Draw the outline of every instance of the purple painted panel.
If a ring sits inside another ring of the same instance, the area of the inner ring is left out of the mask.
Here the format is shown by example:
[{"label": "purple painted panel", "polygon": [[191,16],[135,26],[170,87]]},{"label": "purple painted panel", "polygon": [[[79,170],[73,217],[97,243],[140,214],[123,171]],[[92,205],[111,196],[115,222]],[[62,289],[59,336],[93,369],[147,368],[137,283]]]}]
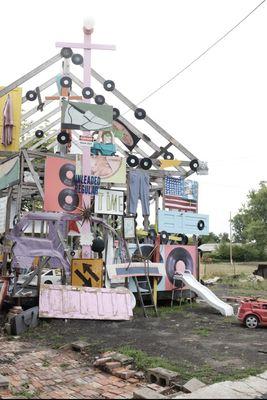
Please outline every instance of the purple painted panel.
[{"label": "purple painted panel", "polygon": [[133,316],[132,305],[132,294],[128,289],[123,287],[114,289],[100,288],[79,287],[58,285],[41,285],[39,304],[39,316],[43,318],[83,319],[112,320],[129,320]]}]

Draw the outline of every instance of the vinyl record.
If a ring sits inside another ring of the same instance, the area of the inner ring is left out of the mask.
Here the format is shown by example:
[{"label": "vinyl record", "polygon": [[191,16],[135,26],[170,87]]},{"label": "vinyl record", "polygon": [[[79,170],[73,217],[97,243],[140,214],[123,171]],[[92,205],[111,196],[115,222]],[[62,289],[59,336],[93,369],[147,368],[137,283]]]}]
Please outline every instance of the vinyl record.
[{"label": "vinyl record", "polygon": [[33,90],[29,90],[31,91],[27,91],[26,95],[26,99],[30,101],[34,101],[37,97],[37,93]]},{"label": "vinyl record", "polygon": [[132,167],[136,167],[139,163],[139,160],[137,156],[133,155],[130,155],[128,156],[126,161],[128,166]]},{"label": "vinyl record", "polygon": [[71,48],[67,47],[64,47],[62,48],[60,53],[62,57],[66,58],[70,58],[72,56],[73,52]]},{"label": "vinyl record", "polygon": [[163,156],[164,159],[167,160],[173,160],[174,158],[174,157],[173,153],[169,152],[165,152]]},{"label": "vinyl record", "polygon": [[[62,165],[59,171],[59,176],[62,183],[67,186],[72,187],[74,186],[75,182],[75,165],[69,163],[65,163],[67,164]],[[72,178],[69,178],[67,175],[69,171],[72,175]]]},{"label": "vinyl record", "polygon": [[179,242],[179,244],[186,245],[188,244],[188,237],[186,235],[182,234],[178,234],[177,236],[181,239]]},{"label": "vinyl record", "polygon": [[79,54],[73,54],[71,59],[73,63],[73,64],[78,65],[82,65],[83,63],[83,56]]},{"label": "vinyl record", "polygon": [[62,144],[63,145],[67,144],[69,141],[69,134],[67,132],[63,131],[61,132],[57,135],[57,139],[58,143]]},{"label": "vinyl record", "polygon": [[[191,254],[185,249],[181,247],[175,247],[169,254],[166,261],[166,272],[169,280],[173,285],[173,277],[174,275],[177,271],[177,264],[180,260],[184,263],[185,269],[189,270],[193,274],[194,267],[194,263]],[[181,281],[177,282],[176,280],[176,286],[178,287],[182,287],[185,285]]]},{"label": "vinyl record", "polygon": [[115,108],[113,108],[113,120],[118,120],[116,119],[120,116],[120,112],[119,109]]},{"label": "vinyl record", "polygon": [[145,118],[146,117],[146,113],[144,109],[140,108],[137,108],[134,113],[134,116],[138,119],[140,120]]},{"label": "vinyl record", "polygon": [[107,91],[113,91],[115,88],[115,83],[111,80],[106,80],[103,84],[104,89]]},{"label": "vinyl record", "polygon": [[197,159],[193,159],[193,161],[192,159],[190,163],[189,166],[190,164],[190,169],[195,172],[196,172],[199,166],[199,163]]},{"label": "vinyl record", "polygon": [[151,168],[152,164],[152,162],[150,158],[145,158],[141,159],[140,163],[140,167],[145,170],[147,170]]},{"label": "vinyl record", "polygon": [[[77,193],[72,189],[64,189],[59,193],[58,198],[58,202],[61,208],[62,208],[66,211],[73,211],[78,207],[79,203],[79,198]],[[67,196],[70,200],[70,202],[66,201]]]},{"label": "vinyl record", "polygon": [[43,137],[44,135],[44,134],[43,130],[36,130],[35,132],[35,136],[39,139]]},{"label": "vinyl record", "polygon": [[70,254],[72,257],[75,256],[75,251],[73,249],[70,253]]},{"label": "vinyl record", "polygon": [[95,103],[99,105],[103,105],[105,102],[105,97],[101,95],[96,95],[95,98]]},{"label": "vinyl record", "polygon": [[162,231],[160,234],[161,243],[163,244],[167,244],[169,239],[169,235],[166,231]]},{"label": "vinyl record", "polygon": [[82,94],[85,99],[89,99],[93,97],[94,96],[94,92],[92,88],[88,87],[84,87],[82,91]]},{"label": "vinyl record", "polygon": [[72,85],[72,79],[70,77],[64,76],[60,79],[60,85],[65,88],[70,88]]},{"label": "vinyl record", "polygon": [[197,226],[199,230],[203,230],[205,226],[205,222],[203,220],[199,220]]}]

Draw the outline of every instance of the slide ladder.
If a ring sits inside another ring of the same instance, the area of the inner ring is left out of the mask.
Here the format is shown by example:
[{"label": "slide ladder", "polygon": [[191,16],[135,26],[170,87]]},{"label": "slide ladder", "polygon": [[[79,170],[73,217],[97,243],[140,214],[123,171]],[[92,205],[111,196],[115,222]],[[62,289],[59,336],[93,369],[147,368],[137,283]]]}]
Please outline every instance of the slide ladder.
[{"label": "slide ladder", "polygon": [[212,291],[202,284],[196,280],[189,270],[187,270],[183,273],[176,273],[175,277],[180,280],[212,307],[218,310],[222,315],[226,316],[230,316],[234,315],[233,307],[219,299]]}]

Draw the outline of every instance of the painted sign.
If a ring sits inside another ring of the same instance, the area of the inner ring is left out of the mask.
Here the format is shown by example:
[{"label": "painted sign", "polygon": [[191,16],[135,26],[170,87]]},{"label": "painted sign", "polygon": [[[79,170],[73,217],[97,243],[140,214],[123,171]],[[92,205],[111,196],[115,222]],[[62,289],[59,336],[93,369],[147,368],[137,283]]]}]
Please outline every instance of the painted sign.
[{"label": "painted sign", "polygon": [[83,102],[79,102],[67,101],[63,99],[62,102],[62,129],[71,129],[89,131],[94,131],[103,130],[111,128],[113,120],[113,106],[92,104]]},{"label": "painted sign", "polygon": [[0,234],[4,233],[5,231],[6,216],[7,202],[8,197],[4,197],[0,198]]},{"label": "painted sign", "polygon": [[124,195],[124,191],[108,190],[100,189],[99,188],[98,193],[95,197],[95,205],[94,212],[98,214],[121,215],[123,215]]},{"label": "painted sign", "polygon": [[87,175],[75,175],[74,180],[76,193],[79,193],[91,195],[97,195],[100,183],[100,177]]},{"label": "painted sign", "polygon": [[60,212],[65,211],[73,213],[80,213],[79,208],[81,208],[81,195],[78,195],[75,189],[75,161],[56,157],[46,157],[45,170],[44,191],[45,195],[44,204],[44,210],[47,211]]},{"label": "painted sign", "polygon": [[113,125],[112,130],[114,134],[115,137],[119,138],[124,145],[131,151],[133,150],[133,149],[139,141],[140,139],[124,124],[120,121],[116,120],[117,121],[113,121]]},{"label": "painted sign", "polygon": [[[118,156],[102,156],[96,155],[98,156],[92,156],[90,160],[91,164],[91,171],[92,175],[100,177],[102,183],[113,183],[126,184],[126,159]],[[76,158],[76,173],[81,173],[82,169],[81,167],[82,163],[82,155],[77,153]]]},{"label": "painted sign", "polygon": [[188,212],[158,210],[158,228],[159,232],[164,231],[171,233],[189,234],[202,235],[208,235],[209,231],[209,216],[207,215]]},{"label": "painted sign", "polygon": [[126,288],[122,287],[114,289],[102,288],[78,287],[58,285],[41,285],[39,300],[39,316],[42,318],[79,319],[110,320],[130,320],[133,315],[133,310],[134,305],[131,292]]},{"label": "painted sign", "polygon": [[20,179],[20,172],[19,157],[15,157],[11,159],[0,164],[0,190],[10,187],[18,183]]},{"label": "painted sign", "polygon": [[72,285],[74,286],[97,287],[101,288],[103,281],[103,259],[73,259],[71,266],[71,277]]},{"label": "painted sign", "polygon": [[83,134],[85,135],[80,135],[79,137],[79,141],[81,145],[85,145],[92,146],[94,141],[94,139],[92,135],[90,134]]},{"label": "painted sign", "polygon": [[136,224],[135,217],[129,216],[131,217],[124,217],[123,222],[123,229],[124,239],[134,239],[136,235]]},{"label": "painted sign", "polygon": [[[22,88],[17,88],[0,98],[0,151],[6,151],[19,152],[19,142],[21,123],[21,110],[22,92]],[[4,87],[0,87],[0,90],[5,88]]]}]

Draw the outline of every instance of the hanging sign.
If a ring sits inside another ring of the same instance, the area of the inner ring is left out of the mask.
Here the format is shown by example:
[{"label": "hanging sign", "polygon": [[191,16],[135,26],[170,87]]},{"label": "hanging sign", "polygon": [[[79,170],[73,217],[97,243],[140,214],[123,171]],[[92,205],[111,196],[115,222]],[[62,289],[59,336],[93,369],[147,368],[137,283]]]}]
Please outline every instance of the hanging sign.
[{"label": "hanging sign", "polygon": [[123,215],[124,201],[124,192],[122,191],[110,190],[99,189],[96,197],[95,198],[95,207],[94,212],[100,214],[119,215]]},{"label": "hanging sign", "polygon": [[75,175],[74,180],[76,193],[88,194],[89,195],[94,195],[98,194],[99,187],[100,183],[100,177],[98,176],[84,175]]},{"label": "hanging sign", "polygon": [[81,145],[83,145],[92,146],[94,141],[94,139],[92,135],[91,134],[89,135],[83,134],[85,135],[80,135],[79,137],[79,141]]}]

